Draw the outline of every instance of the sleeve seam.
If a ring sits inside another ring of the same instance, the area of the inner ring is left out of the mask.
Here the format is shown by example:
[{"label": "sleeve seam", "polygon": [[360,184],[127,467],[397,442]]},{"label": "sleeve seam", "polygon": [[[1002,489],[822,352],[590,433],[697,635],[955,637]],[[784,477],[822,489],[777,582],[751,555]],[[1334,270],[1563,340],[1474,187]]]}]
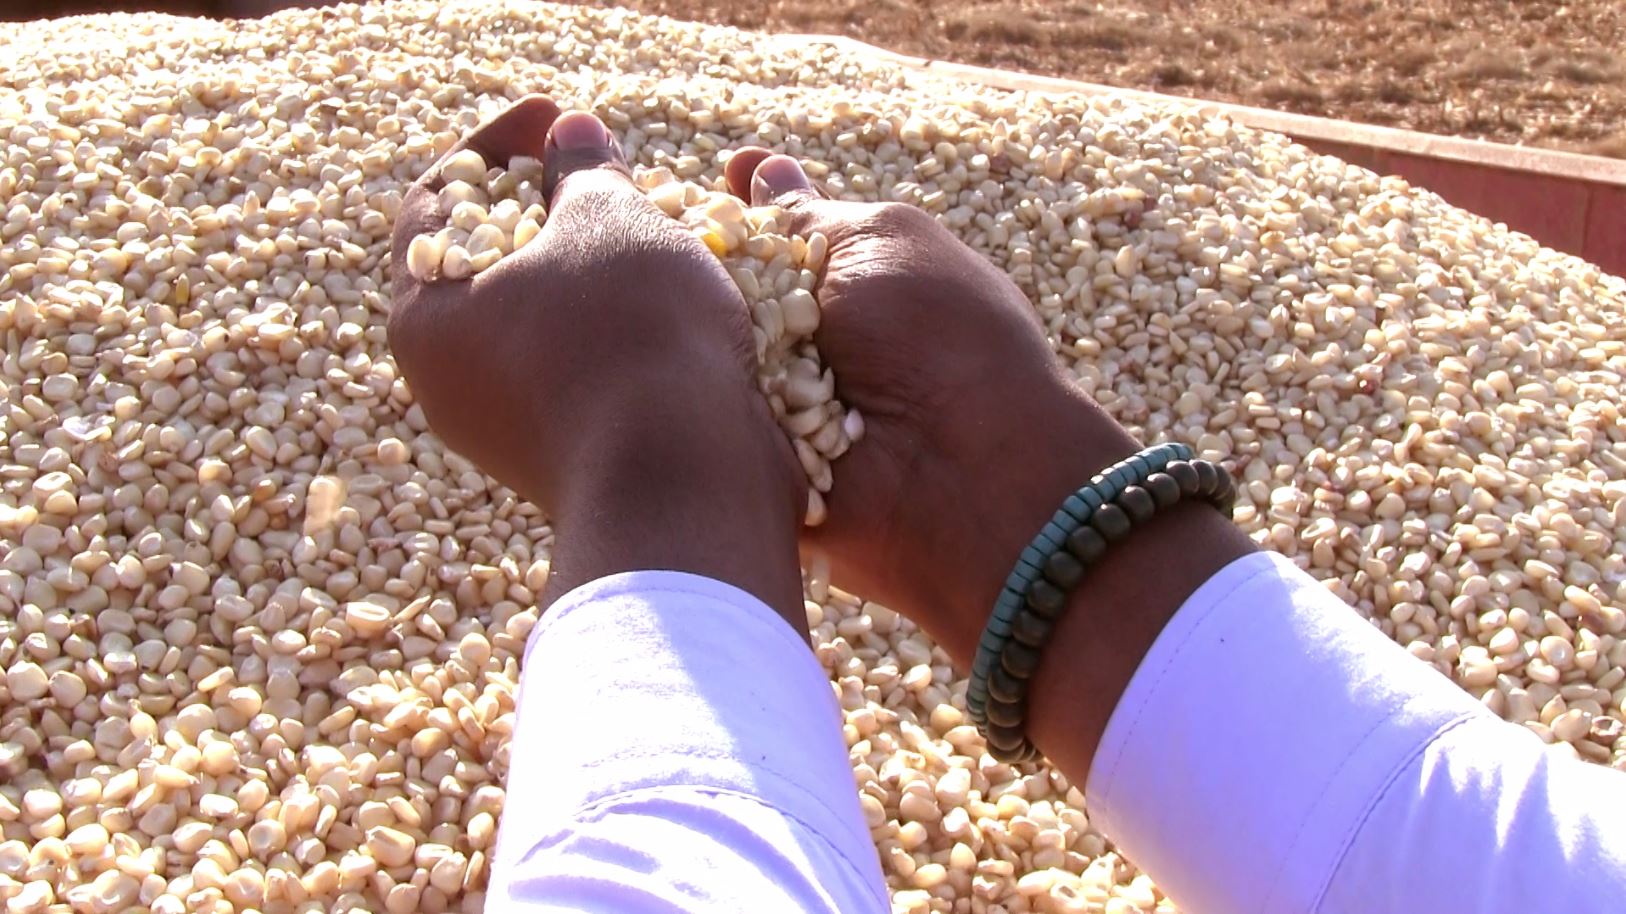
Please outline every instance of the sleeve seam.
[{"label": "sleeve seam", "polygon": [[[1465,712],[1444,724],[1398,761],[1378,789],[1374,791],[1362,812],[1348,828],[1317,886],[1308,910],[1313,914],[1319,912],[1332,883],[1354,843],[1384,798],[1388,796],[1403,773],[1432,746],[1438,742],[1449,732],[1469,722],[1483,718],[1471,712]],[[1295,839],[1286,856],[1291,856],[1291,848],[1297,845],[1298,833]],[[1303,825],[1302,821],[1298,832],[1302,833]],[[1383,718],[1385,723],[1394,717]]]},{"label": "sleeve seam", "polygon": [[[796,638],[794,632],[759,598],[726,582],[687,573],[667,570],[646,569],[619,573],[590,581],[573,589],[558,600],[544,613],[527,639],[523,660],[528,660],[530,651],[548,632],[579,612],[622,598],[650,600],[663,596],[684,596],[697,598],[739,611],[754,619],[766,612],[774,618],[765,620],[779,624],[769,626],[781,640],[786,640],[811,656],[807,643]],[[660,581],[647,585],[636,584],[632,578],[645,575],[659,576]],[[682,581],[693,577],[692,586]]]},{"label": "sleeve seam", "polygon": [[882,885],[878,885],[865,873],[865,868],[822,831],[791,811],[767,802],[760,796],[732,789],[688,784],[665,784],[623,790],[597,799],[576,808],[548,835],[536,840],[513,860],[511,867],[517,866],[527,860],[553,836],[570,830],[567,826],[579,825],[582,819],[625,801],[674,793],[690,793],[705,796],[729,796],[742,799],[782,817],[816,838],[839,859],[879,906],[878,910],[887,910],[890,903]]}]

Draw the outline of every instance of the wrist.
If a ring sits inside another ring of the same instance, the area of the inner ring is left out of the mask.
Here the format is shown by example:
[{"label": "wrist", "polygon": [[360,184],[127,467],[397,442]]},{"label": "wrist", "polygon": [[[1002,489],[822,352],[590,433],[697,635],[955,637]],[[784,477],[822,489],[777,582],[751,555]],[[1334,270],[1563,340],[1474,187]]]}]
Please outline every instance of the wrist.
[{"label": "wrist", "polygon": [[1070,595],[1067,609],[1051,634],[1029,686],[1026,723],[1029,739],[1058,767],[1075,775],[1081,784],[1086,779],[1099,741],[1124,692],[1153,644],[1193,592],[1231,562],[1257,549],[1252,542],[1230,519],[1202,501],[1186,501],[1175,504],[1134,529],[1126,539],[1110,547]]},{"label": "wrist", "polygon": [[967,670],[991,608],[1017,557],[1066,498],[1099,470],[1135,452],[1140,446],[1094,402],[1061,376],[1052,375],[1020,403],[993,404],[988,416],[973,424],[981,440],[963,450],[965,457],[944,475],[951,482],[945,498],[931,503],[954,506],[950,512],[937,512],[921,526],[935,530],[933,546],[927,551],[932,568],[918,578],[933,582],[933,590],[915,603],[929,608],[934,636],[961,668]]},{"label": "wrist", "polygon": [[[1189,595],[1213,574],[1256,547],[1226,516],[1200,502],[1182,502],[1159,514],[1108,551],[1070,595],[1068,609],[1052,633],[1029,689],[1027,724],[1030,739],[1062,769],[1084,778],[1103,730],[1144,655]],[[929,578],[938,584],[928,603],[933,635],[961,668],[967,670],[997,596],[1018,557],[1064,500],[1102,469],[1140,450],[1142,446],[1075,386],[1060,377],[1020,405],[1007,405],[982,424],[988,444],[949,478],[975,481],[964,493],[963,510],[935,519],[946,531]]]},{"label": "wrist", "polygon": [[595,414],[608,417],[578,442],[557,481],[552,517],[557,538],[546,604],[586,581],[623,571],[653,569],[681,571],[707,576],[742,588],[770,605],[797,630],[805,633],[796,542],[801,494],[794,460],[760,397],[742,380],[736,385],[715,386],[704,396],[654,400],[646,388]]}]

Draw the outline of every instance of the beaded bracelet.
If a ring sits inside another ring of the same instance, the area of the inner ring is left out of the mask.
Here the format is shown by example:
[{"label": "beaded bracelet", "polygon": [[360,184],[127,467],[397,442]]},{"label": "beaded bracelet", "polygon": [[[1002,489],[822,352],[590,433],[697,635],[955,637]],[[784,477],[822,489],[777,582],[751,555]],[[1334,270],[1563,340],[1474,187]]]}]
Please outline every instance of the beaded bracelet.
[{"label": "beaded bracelet", "polygon": [[1192,459],[1192,450],[1181,443],[1152,446],[1096,474],[1089,483],[1068,498],[1019,557],[994,605],[973,662],[966,700],[970,716],[986,738],[991,754],[1003,761],[1032,761],[1038,753],[1025,736],[1024,720],[1027,685],[1038,666],[1042,648],[1065,609],[1069,595],[1110,544],[1124,539],[1134,525],[1146,522],[1158,511],[1187,498],[1201,497],[1229,516],[1236,494],[1231,476],[1215,462]]}]

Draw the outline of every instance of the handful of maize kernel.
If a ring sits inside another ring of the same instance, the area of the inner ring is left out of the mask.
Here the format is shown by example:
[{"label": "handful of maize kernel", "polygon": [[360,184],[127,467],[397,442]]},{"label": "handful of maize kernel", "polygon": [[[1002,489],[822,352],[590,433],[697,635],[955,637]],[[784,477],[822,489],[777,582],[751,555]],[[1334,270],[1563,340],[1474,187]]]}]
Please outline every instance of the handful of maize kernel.
[{"label": "handful of maize kernel", "polygon": [[[864,435],[863,416],[836,400],[834,374],[824,366],[812,339],[822,317],[815,292],[828,251],[828,238],[817,231],[804,237],[781,232],[782,212],[776,206],[749,207],[732,195],[678,179],[669,167],[636,168],[633,182],[666,214],[690,229],[725,266],[750,310],[758,366],[758,386],[792,444],[809,484],[805,525],[818,526],[826,517],[825,495],[832,487],[831,463]],[[517,156],[504,168],[490,167],[479,151],[464,149],[445,162],[438,205],[449,224],[434,235],[421,234],[411,240],[406,261],[412,275],[422,281],[464,280],[488,269],[538,236],[545,218],[540,161]]]}]

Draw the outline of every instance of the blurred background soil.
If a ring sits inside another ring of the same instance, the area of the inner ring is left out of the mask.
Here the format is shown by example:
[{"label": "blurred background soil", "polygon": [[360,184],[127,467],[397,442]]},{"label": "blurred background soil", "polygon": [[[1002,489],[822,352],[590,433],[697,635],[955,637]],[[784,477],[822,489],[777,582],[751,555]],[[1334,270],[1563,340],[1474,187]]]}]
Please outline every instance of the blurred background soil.
[{"label": "blurred background soil", "polygon": [[[842,34],[909,54],[1416,130],[1626,158],[1626,0],[1118,0],[1098,3],[1064,0],[761,0],[748,3],[703,0],[583,0],[590,3],[756,30]],[[185,15],[252,16],[295,4],[284,0],[0,0],[0,18],[21,19],[109,10],[161,9]]]}]

